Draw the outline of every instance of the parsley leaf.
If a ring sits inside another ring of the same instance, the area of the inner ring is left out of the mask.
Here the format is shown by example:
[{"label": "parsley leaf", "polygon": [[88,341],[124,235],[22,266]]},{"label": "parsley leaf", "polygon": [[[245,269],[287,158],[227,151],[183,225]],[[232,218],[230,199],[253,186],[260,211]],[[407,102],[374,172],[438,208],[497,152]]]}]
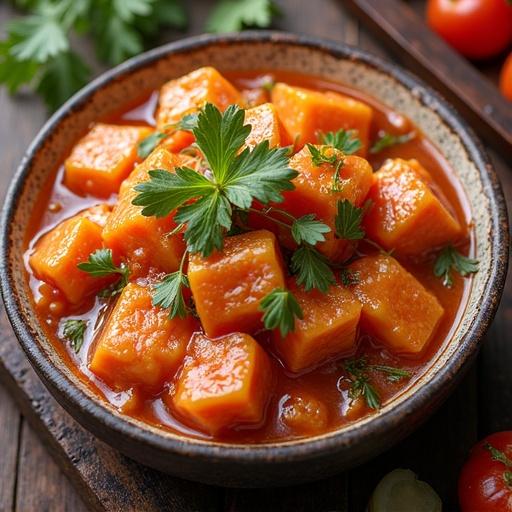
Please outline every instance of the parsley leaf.
[{"label": "parsley leaf", "polygon": [[144,159],[155,149],[162,140],[168,137],[177,131],[180,130],[192,131],[197,125],[197,114],[193,113],[185,116],[177,123],[171,126],[171,130],[160,131],[156,131],[140,141],[137,147],[137,153],[140,158]]},{"label": "parsley leaf", "polygon": [[317,220],[315,214],[307,214],[295,220],[291,227],[291,232],[294,239],[297,244],[307,243],[314,246],[317,242],[322,242],[326,240],[324,234],[329,232],[332,230],[327,225]]},{"label": "parsley leaf", "polygon": [[41,96],[52,110],[56,110],[61,104],[72,96],[75,92],[86,84],[90,74],[90,70],[76,54],[72,52],[66,52],[58,55],[50,62],[45,67],[38,84],[36,90]]},{"label": "parsley leaf", "polygon": [[371,370],[387,374],[389,382],[397,382],[402,379],[411,377],[410,372],[402,369],[384,365],[369,365],[366,357],[362,357],[357,359],[349,359],[344,362],[344,368],[350,377],[351,385],[349,392],[349,398],[356,399],[362,396],[365,400],[369,408],[374,409],[379,409],[381,404],[380,397],[378,393],[370,381],[369,371]]},{"label": "parsley leaf", "polygon": [[306,144],[311,156],[312,161],[315,166],[319,166],[323,164],[327,164],[334,165],[338,162],[338,156],[335,151],[331,148],[327,146],[322,146],[318,147],[312,144]]},{"label": "parsley leaf", "polygon": [[361,208],[354,206],[349,200],[345,199],[337,202],[337,214],[335,218],[335,224],[336,234],[340,239],[351,240],[362,240],[365,236],[365,232],[361,226],[365,210],[365,206]]},{"label": "parsley leaf", "polygon": [[271,24],[272,18],[280,12],[274,1],[270,0],[220,0],[214,8],[207,21],[206,26],[207,31],[212,32],[234,32],[239,31],[246,27],[251,26],[263,28],[267,27]]},{"label": "parsley leaf", "polygon": [[80,319],[69,319],[65,321],[63,329],[63,335],[70,343],[71,348],[76,352],[74,353],[79,353],[83,344],[84,340],[85,333],[87,326],[87,321]]},{"label": "parsley leaf", "polygon": [[187,314],[187,308],[183,293],[183,288],[189,288],[188,278],[181,269],[173,273],[166,275],[161,282],[156,285],[154,289],[153,300],[153,306],[159,306],[166,309],[170,308],[169,316],[171,319],[177,316],[183,319]]},{"label": "parsley leaf", "polygon": [[450,288],[453,284],[451,272],[453,270],[457,272],[464,277],[479,271],[479,262],[478,260],[466,257],[456,250],[453,246],[449,245],[442,250],[435,262],[434,267],[434,275],[437,277],[442,277],[443,285]]},{"label": "parsley leaf", "polygon": [[362,146],[362,142],[357,136],[357,131],[340,129],[339,131],[335,132],[320,133],[320,139],[323,144],[334,148],[342,152],[346,155],[352,154],[358,151]]},{"label": "parsley leaf", "polygon": [[347,268],[343,268],[340,273],[340,279],[343,286],[347,287],[352,286],[359,283],[360,281],[360,273]]},{"label": "parsley leaf", "polygon": [[284,148],[270,148],[267,141],[260,143],[251,151],[247,148],[239,152],[252,128],[244,123],[244,111],[235,105],[229,106],[223,114],[213,104],[207,104],[199,114],[193,132],[198,146],[210,167],[211,179],[189,168],[177,168],[174,174],[160,170],[149,171],[150,180],[135,187],[138,194],[132,203],[143,207],[142,215],[166,216],[176,209],[175,221],[186,226],[184,236],[190,252],[197,252],[207,257],[214,249],[222,250],[225,233],[231,228],[234,208],[248,209],[255,198],[263,203],[283,201],[282,191],[294,189],[291,181],[298,173],[288,167],[289,162]]},{"label": "parsley leaf", "polygon": [[334,274],[329,266],[326,258],[312,246],[305,245],[298,248],[293,254],[291,260],[291,272],[297,275],[297,283],[304,286],[305,291],[315,288],[325,294],[331,285],[335,284],[336,280]]},{"label": "parsley leaf", "polygon": [[169,136],[169,134],[165,132],[155,131],[155,132],[141,140],[138,144],[137,149],[137,154],[139,158],[145,159],[158,145],[161,141]]},{"label": "parsley leaf", "polygon": [[104,277],[116,274],[120,275],[119,281],[114,285],[100,292],[100,296],[105,297],[114,295],[118,293],[127,285],[130,272],[128,267],[123,262],[120,266],[116,266],[113,261],[112,249],[98,249],[98,250],[89,255],[87,262],[78,263],[77,267],[82,271],[86,272],[93,277]]},{"label": "parsley leaf", "polygon": [[276,288],[260,301],[260,310],[264,311],[263,320],[265,328],[270,330],[279,328],[282,337],[286,337],[288,333],[294,330],[295,318],[303,319],[303,313],[301,308],[293,294],[288,290],[280,288]]},{"label": "parsley leaf", "polygon": [[191,199],[208,195],[216,191],[215,185],[204,176],[192,169],[185,167],[179,167],[172,173],[161,169],[149,170],[150,180],[137,185],[133,188],[139,193],[133,201],[133,205],[144,206],[141,213],[145,216],[151,216],[164,217],[186,202]]},{"label": "parsley leaf", "polygon": [[416,137],[416,133],[412,132],[402,135],[395,135],[385,132],[381,132],[379,138],[370,149],[370,154],[376,154],[389,147],[396,145],[403,144],[408,142]]}]

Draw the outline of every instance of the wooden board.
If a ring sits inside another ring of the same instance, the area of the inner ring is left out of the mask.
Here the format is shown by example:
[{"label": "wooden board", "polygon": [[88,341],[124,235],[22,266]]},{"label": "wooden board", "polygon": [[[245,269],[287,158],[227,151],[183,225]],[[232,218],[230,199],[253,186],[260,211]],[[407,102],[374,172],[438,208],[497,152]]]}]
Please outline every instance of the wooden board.
[{"label": "wooden board", "polygon": [[[152,511],[156,510],[254,512],[266,511],[321,512],[363,511],[374,486],[386,472],[397,467],[413,468],[440,493],[447,512],[457,510],[456,485],[458,471],[469,449],[478,437],[492,430],[512,427],[510,364],[512,360],[512,345],[506,341],[511,325],[512,288],[509,281],[501,309],[478,364],[466,378],[446,405],[418,431],[401,444],[362,467],[324,481],[298,487],[275,490],[225,490],[187,482],[161,474],[132,462],[92,437],[64,412],[48,393],[34,373],[17,343],[3,313],[0,319],[0,378],[39,438],[35,438],[10,401],[4,400],[0,392],[0,444],[3,448],[0,470],[0,511],[15,510],[26,512],[45,510]],[[380,44],[352,18],[348,17],[338,0],[280,0],[285,15],[279,22],[279,28],[344,41],[384,55]],[[0,95],[0,110],[3,114],[0,130],[0,144],[5,168],[12,172],[24,149],[44,120],[44,108],[31,97],[8,99],[2,91]],[[191,2],[192,18],[190,33],[200,32],[210,0]],[[83,506],[48,460],[47,449],[84,500]],[[508,197],[512,199],[512,179],[506,166],[495,157]],[[7,171],[0,174],[0,196],[4,191],[10,175]],[[4,5],[0,5],[0,20],[10,15]],[[401,54],[391,57],[400,62]]]}]

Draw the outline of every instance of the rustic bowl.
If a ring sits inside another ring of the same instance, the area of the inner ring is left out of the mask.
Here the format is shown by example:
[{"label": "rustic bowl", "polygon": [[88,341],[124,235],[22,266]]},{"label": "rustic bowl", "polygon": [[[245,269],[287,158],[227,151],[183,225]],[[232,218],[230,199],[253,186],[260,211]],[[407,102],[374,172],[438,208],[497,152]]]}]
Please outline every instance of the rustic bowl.
[{"label": "rustic bowl", "polygon": [[[400,68],[355,48],[311,38],[271,32],[246,33],[240,35],[195,37],[167,45],[132,59],[99,77],[68,101],[45,125],[29,148],[14,177],[3,209],[1,251],[1,285],[7,312],[15,332],[36,371],[62,406],[86,428],[109,444],[142,463],[184,478],[228,486],[260,486],[281,485],[317,479],[362,462],[391,446],[410,432],[444,400],[477,352],[482,338],[496,311],[504,284],[508,259],[508,231],[505,201],[497,177],[480,144],[465,123],[443,99],[419,80]],[[30,304],[23,262],[24,236],[37,198],[48,176],[88,125],[96,119],[120,108],[143,91],[157,88],[166,81],[205,65],[211,65],[223,70],[280,69],[322,76],[355,87],[408,116],[426,133],[442,152],[457,174],[471,205],[476,235],[476,255],[480,262],[480,270],[474,278],[467,307],[462,319],[442,353],[409,389],[375,414],[334,432],[308,439],[265,445],[228,445],[184,438],[121,415],[115,408],[99,400],[66,366],[43,333]]]}]

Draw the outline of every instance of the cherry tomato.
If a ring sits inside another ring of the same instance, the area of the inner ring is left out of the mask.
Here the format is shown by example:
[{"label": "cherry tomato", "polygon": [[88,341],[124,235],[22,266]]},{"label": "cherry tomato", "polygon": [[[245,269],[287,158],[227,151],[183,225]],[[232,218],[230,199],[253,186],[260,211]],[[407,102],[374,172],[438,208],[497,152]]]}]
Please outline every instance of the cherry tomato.
[{"label": "cherry tomato", "polygon": [[427,7],[427,21],[431,28],[435,31],[453,47],[465,56],[475,59],[487,58],[497,54],[506,49],[512,41],[512,7],[507,0],[428,0]]},{"label": "cherry tomato", "polygon": [[476,445],[472,450],[469,458],[464,466],[460,475],[458,488],[459,494],[459,500],[462,512],[512,512],[512,431],[492,434]]},{"label": "cherry tomato", "polygon": [[508,99],[512,101],[512,52],[506,60],[503,66],[500,77],[500,89],[503,95]]}]

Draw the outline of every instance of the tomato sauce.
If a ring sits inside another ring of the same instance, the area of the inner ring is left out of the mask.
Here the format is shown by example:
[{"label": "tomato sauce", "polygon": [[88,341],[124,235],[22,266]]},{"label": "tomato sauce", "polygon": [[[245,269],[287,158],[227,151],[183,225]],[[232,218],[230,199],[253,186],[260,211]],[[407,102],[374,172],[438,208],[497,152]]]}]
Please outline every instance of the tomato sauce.
[{"label": "tomato sauce", "polygon": [[[105,202],[91,196],[81,197],[71,192],[63,183],[63,167],[61,166],[43,188],[26,240],[27,279],[33,294],[34,306],[40,321],[59,354],[82,381],[95,393],[128,415],[160,428],[195,438],[207,439],[212,437],[193,428],[167,408],[161,395],[144,395],[111,389],[89,370],[88,366],[96,338],[112,306],[111,302],[96,297],[90,298],[73,308],[67,305],[58,291],[35,277],[27,261],[40,237],[63,220],[95,204],[102,203],[115,204],[115,194]],[[287,371],[277,357],[271,357],[276,382],[262,423],[255,426],[228,430],[215,438],[224,442],[257,443],[286,440],[324,433],[347,425],[375,412],[361,400],[352,400],[349,392],[350,382],[342,361],[329,362],[310,372],[297,375]],[[408,142],[388,148],[375,155],[369,154],[367,158],[375,171],[388,158],[415,158],[429,171],[435,182],[434,190],[461,225],[467,227],[467,245],[462,249],[471,254],[474,241],[471,226],[470,208],[455,174],[439,151],[408,118],[391,110],[374,99],[346,86],[318,78],[283,72],[255,72],[248,73],[229,73],[225,76],[249,97],[264,94],[260,87],[268,77],[293,85],[319,90],[336,91],[369,104],[374,110],[370,140],[374,142],[381,131],[405,134],[414,131],[418,135]],[[425,353],[416,358],[393,355],[369,335],[359,333],[356,356],[367,356],[369,363],[397,367],[410,371],[410,378],[391,383],[384,374],[376,372],[371,374],[372,383],[384,404],[394,399],[422,375],[440,353],[456,328],[465,307],[472,280],[455,275],[453,286],[447,289],[433,273],[433,259],[415,263],[401,262],[427,289],[434,293],[446,312]],[[293,422],[282,422],[290,397],[299,393],[319,397],[322,403],[315,426],[308,431],[293,428]],[[155,126],[154,113],[159,94],[155,91],[126,107],[124,111],[101,121],[149,126]],[[62,338],[61,321],[67,318],[92,320],[94,328],[86,337],[81,351],[78,356]],[[264,347],[269,348],[268,335],[264,332],[255,336]],[[363,245],[361,252],[372,253],[375,249]]]}]

